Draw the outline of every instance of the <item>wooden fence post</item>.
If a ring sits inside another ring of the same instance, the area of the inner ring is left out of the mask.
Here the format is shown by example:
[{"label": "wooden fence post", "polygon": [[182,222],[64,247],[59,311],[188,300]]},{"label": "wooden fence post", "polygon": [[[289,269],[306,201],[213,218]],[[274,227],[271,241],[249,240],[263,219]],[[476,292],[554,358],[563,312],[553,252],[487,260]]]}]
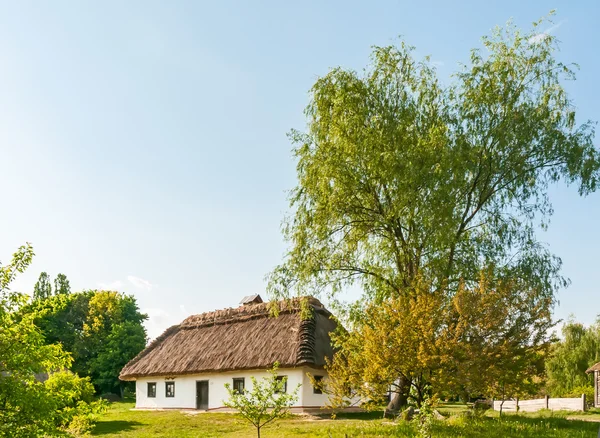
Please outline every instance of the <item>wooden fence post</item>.
[{"label": "wooden fence post", "polygon": [[519,411],[519,399],[520,398],[516,397],[516,402],[515,409],[518,414]]},{"label": "wooden fence post", "polygon": [[547,395],[545,395],[545,409],[549,409],[549,396]]},{"label": "wooden fence post", "polygon": [[585,411],[586,409],[585,400],[586,402],[585,392],[584,395],[583,393],[581,397],[582,409],[580,410]]}]

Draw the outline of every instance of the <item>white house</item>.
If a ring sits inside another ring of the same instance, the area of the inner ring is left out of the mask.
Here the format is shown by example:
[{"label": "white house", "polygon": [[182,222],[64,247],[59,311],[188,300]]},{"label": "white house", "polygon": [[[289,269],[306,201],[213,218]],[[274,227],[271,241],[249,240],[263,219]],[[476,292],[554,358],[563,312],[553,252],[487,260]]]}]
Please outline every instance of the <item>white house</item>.
[{"label": "white house", "polygon": [[311,384],[309,374],[326,383],[325,358],[333,355],[330,334],[337,326],[330,313],[317,299],[309,297],[305,302],[312,314],[312,318],[301,318],[302,301],[298,299],[274,303],[279,309],[279,315],[275,317],[271,315],[269,303],[263,303],[259,295],[244,298],[240,307],[214,311],[188,317],[180,324],[169,328],[123,368],[120,379],[136,381],[136,408],[164,408],[214,410],[226,409],[222,402],[229,397],[224,385],[228,383],[240,390],[249,389],[251,376],[258,378],[267,375],[267,370],[276,362],[280,363],[278,375],[287,377],[287,388],[291,390],[301,383],[297,404],[293,406],[293,411],[315,410],[324,406],[328,396]]}]

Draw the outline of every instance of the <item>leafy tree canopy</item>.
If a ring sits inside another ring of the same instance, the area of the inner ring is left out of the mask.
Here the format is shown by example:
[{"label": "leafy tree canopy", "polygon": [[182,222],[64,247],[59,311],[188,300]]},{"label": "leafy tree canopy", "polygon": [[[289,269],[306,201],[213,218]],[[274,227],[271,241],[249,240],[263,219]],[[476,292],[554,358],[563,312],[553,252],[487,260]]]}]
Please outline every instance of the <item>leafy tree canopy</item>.
[{"label": "leafy tree canopy", "polygon": [[465,398],[484,395],[496,399],[535,394],[544,375],[543,358],[552,343],[548,331],[553,325],[548,303],[539,300],[535,291],[521,290],[515,294],[516,284],[502,284],[493,289],[484,275],[475,288],[468,288],[462,282],[455,294],[450,297],[433,292],[430,284],[419,280],[414,290],[377,304],[367,306],[361,321],[353,331],[339,333],[334,337],[340,348],[334,362],[328,362],[330,402],[333,407],[343,407],[358,397],[365,402],[379,401],[392,388],[404,381],[411,385],[410,395],[419,407],[426,399],[430,387],[437,392]]},{"label": "leafy tree canopy", "polygon": [[[269,291],[276,297],[325,293],[335,297],[348,287],[357,286],[365,292],[343,318],[350,330],[363,330],[365,310],[378,303],[415,296],[420,281],[426,281],[436,298],[446,304],[463,286],[475,290],[484,271],[487,289],[491,291],[511,285],[513,294],[527,293],[532,309],[542,304],[544,317],[553,309],[555,292],[569,283],[560,274],[561,260],[537,239],[537,229],[546,227],[553,210],[547,191],[550,185],[562,182],[576,185],[581,196],[596,191],[600,174],[600,153],[593,143],[595,123],[577,121],[575,108],[562,83],[574,79],[574,65],[565,64],[556,59],[557,38],[540,32],[547,19],[537,21],[529,32],[521,32],[510,22],[483,39],[483,49],[472,49],[470,59],[447,84],[441,82],[429,58],[415,60],[413,48],[403,42],[396,46],[374,47],[371,64],[362,73],[337,67],[314,83],[306,110],[307,130],[290,132],[299,182],[289,195],[293,213],[284,225],[284,235],[291,246],[283,262],[269,276]],[[391,356],[400,374],[405,357]],[[376,360],[366,355],[362,360]]]},{"label": "leafy tree canopy", "polygon": [[108,392],[119,393],[123,388],[123,384],[118,378],[120,371],[126,363],[138,354],[146,345],[147,338],[143,322],[147,317],[139,311],[135,298],[117,292],[92,290],[70,294],[58,294],[44,300],[38,300],[20,310],[20,314],[31,316],[49,344],[61,344],[65,350],[71,353],[74,360],[70,369],[80,375],[90,377],[92,382],[99,392]]},{"label": "leafy tree canopy", "polygon": [[562,329],[562,339],[554,345],[552,352],[546,362],[546,366],[548,377],[548,391],[554,396],[565,396],[576,388],[592,386],[592,377],[585,372],[589,367],[600,361],[600,320],[588,328],[572,320],[566,323]]},{"label": "leafy tree canopy", "polygon": [[71,291],[70,283],[65,274],[59,273],[55,279],[54,282],[55,287],[54,288],[55,294],[59,295],[60,294],[69,294]]},{"label": "leafy tree canopy", "polygon": [[371,65],[362,73],[337,67],[316,81],[310,93],[310,102],[305,112],[309,123],[306,132],[292,131],[293,152],[297,162],[298,185],[291,193],[292,215],[283,231],[291,246],[285,262],[270,275],[270,292],[284,296],[291,290],[314,293],[315,289],[335,292],[358,281],[369,298],[395,295],[420,275],[432,280],[440,290],[455,290],[460,280],[476,282],[483,267],[495,266],[498,276],[520,276],[547,294],[566,282],[557,274],[561,263],[536,239],[535,225],[546,225],[552,209],[548,195],[548,185],[561,181],[577,184],[582,196],[597,189],[600,165],[600,154],[593,144],[594,123],[576,124],[575,109],[562,84],[574,77],[573,67],[556,60],[557,40],[551,35],[536,39],[544,19],[525,35],[510,23],[483,40],[483,50],[473,49],[469,63],[454,75],[451,84],[442,85],[429,59],[415,61],[412,48],[403,43],[398,46],[374,47]]},{"label": "leafy tree canopy", "polygon": [[41,300],[49,298],[52,294],[52,287],[49,275],[45,272],[42,272],[34,286],[33,297],[34,300]]}]

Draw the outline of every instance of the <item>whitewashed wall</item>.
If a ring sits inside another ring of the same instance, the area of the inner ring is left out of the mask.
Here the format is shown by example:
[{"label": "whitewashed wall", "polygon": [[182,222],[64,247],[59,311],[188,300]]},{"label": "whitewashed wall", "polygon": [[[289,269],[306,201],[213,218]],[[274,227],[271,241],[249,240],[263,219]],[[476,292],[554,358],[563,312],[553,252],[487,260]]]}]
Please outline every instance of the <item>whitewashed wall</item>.
[{"label": "whitewashed wall", "polygon": [[546,399],[533,399],[531,400],[519,400],[519,411],[528,412],[535,412],[541,409],[546,409]]},{"label": "whitewashed wall", "polygon": [[324,385],[327,385],[327,371],[308,368],[303,368],[303,378],[301,390],[301,399],[303,407],[321,407],[326,405],[328,398],[327,394],[315,394],[313,387],[308,374],[315,376],[324,376]]},{"label": "whitewashed wall", "polygon": [[502,404],[502,412],[516,412],[517,410],[520,412],[534,412],[541,409],[560,410],[564,410],[581,411],[585,410],[585,404],[583,396],[578,398],[548,398],[546,403],[546,399],[518,400],[518,410],[517,407],[517,400],[505,400],[503,404],[502,401],[495,400],[493,406],[494,410],[499,411]]},{"label": "whitewashed wall", "polygon": [[583,398],[549,398],[549,409],[554,410],[581,410],[581,411],[585,410],[584,402]]},{"label": "whitewashed wall", "polygon": [[[196,409],[196,382],[202,380],[209,380],[209,409],[215,409],[223,407],[223,401],[229,397],[225,387],[226,383],[232,384],[232,378],[245,377],[245,388],[250,390],[252,384],[250,379],[251,375],[258,379],[269,375],[265,370],[256,371],[239,371],[179,376],[168,380],[164,377],[139,378],[136,382],[136,408],[169,408]],[[310,372],[314,374],[327,376],[324,370],[312,370],[308,368],[295,368],[291,369],[280,369],[277,374],[288,376],[287,384],[288,392],[292,391],[298,384],[302,385],[298,393],[298,400],[294,407],[319,407],[325,405],[328,396],[324,394],[313,394],[313,389],[310,381],[306,373]],[[175,397],[165,397],[165,381],[175,381]],[[147,397],[147,382],[156,382],[156,398]]]}]

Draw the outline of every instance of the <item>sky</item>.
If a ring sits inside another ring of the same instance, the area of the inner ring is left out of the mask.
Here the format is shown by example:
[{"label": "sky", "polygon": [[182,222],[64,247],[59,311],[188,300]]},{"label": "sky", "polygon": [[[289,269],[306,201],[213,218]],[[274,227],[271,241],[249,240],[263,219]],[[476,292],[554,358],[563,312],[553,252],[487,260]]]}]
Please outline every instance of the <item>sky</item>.
[{"label": "sky", "polygon": [[[560,60],[580,64],[577,81],[565,84],[578,111],[578,121],[600,120],[600,56],[600,1],[428,1],[310,1],[294,2],[272,1],[28,1],[0,1],[0,261],[7,263],[12,253],[25,242],[32,242],[36,255],[28,271],[14,282],[12,289],[30,293],[40,272],[67,274],[73,289],[115,289],[135,296],[141,309],[149,315],[147,326],[151,338],[191,314],[237,305],[243,296],[265,291],[265,275],[282,260],[286,247],[281,235],[281,221],[289,211],[286,192],[295,185],[295,166],[286,132],[307,126],[303,113],[312,83],[334,66],[362,70],[368,63],[371,46],[395,43],[400,36],[415,47],[417,57],[430,55],[445,82],[480,42],[480,37],[512,18],[522,28],[556,8],[554,24],[541,29],[556,35],[561,42]],[[571,287],[560,291],[556,318],[592,323],[600,312],[600,192],[581,199],[575,187],[557,186],[550,190],[555,212],[548,230],[539,236],[563,261],[563,274],[571,279]]]}]

